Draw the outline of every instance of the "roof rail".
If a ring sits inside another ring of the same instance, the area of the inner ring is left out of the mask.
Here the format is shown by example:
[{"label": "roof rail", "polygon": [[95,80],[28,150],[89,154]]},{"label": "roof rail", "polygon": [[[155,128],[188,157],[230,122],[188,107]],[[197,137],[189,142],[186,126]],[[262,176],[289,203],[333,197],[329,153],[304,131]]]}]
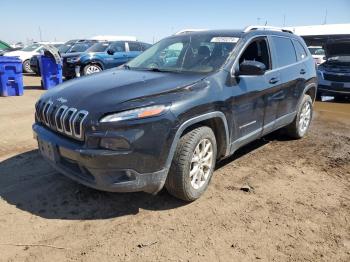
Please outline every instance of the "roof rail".
[{"label": "roof rail", "polygon": [[187,33],[196,32],[205,31],[208,29],[184,29],[182,30],[181,30],[175,33],[175,35],[185,34]]},{"label": "roof rail", "polygon": [[294,33],[290,30],[279,27],[268,26],[252,25],[254,26],[249,26],[244,29],[243,32],[247,32],[257,30],[265,30],[276,31],[285,32],[293,34]]}]

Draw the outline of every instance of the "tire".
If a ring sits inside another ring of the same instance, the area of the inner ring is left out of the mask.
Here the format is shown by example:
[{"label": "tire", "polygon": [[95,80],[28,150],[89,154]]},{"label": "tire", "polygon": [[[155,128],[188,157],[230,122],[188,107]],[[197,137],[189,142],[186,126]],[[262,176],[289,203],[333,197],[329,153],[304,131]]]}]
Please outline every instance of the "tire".
[{"label": "tire", "polygon": [[[189,202],[198,199],[206,190],[211,179],[215,167],[217,151],[217,146],[215,136],[213,132],[209,127],[203,126],[204,127],[199,127],[184,135],[180,140],[177,146],[165,185],[170,194],[178,198]],[[190,173],[192,169],[192,176]]]},{"label": "tire", "polygon": [[103,71],[102,70],[101,66],[97,64],[87,64],[83,69],[83,75],[88,75],[96,73]]},{"label": "tire", "polygon": [[303,99],[298,108],[298,111],[296,116],[294,120],[291,124],[286,127],[287,134],[291,137],[294,138],[299,139],[305,136],[309,128],[312,119],[313,113],[313,102],[310,96],[308,95],[304,95]]},{"label": "tire", "polygon": [[23,62],[22,69],[23,67],[23,72],[26,73],[33,73],[33,71],[30,66],[30,60],[26,60]]}]

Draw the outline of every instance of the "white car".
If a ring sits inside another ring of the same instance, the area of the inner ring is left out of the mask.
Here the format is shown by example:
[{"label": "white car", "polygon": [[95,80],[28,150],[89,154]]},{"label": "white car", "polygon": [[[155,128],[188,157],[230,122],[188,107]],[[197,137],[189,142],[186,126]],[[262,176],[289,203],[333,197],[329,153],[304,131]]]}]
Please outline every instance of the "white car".
[{"label": "white car", "polygon": [[319,65],[326,61],[325,58],[325,52],[322,46],[308,46],[308,48],[317,65]]},{"label": "white car", "polygon": [[31,57],[35,55],[39,55],[43,49],[43,44],[49,44],[54,45],[59,44],[61,43],[43,42],[38,42],[40,43],[35,43],[25,47],[23,49],[4,53],[4,56],[14,56],[18,57],[22,60],[23,68],[23,72],[26,73],[33,73],[33,72],[30,67],[30,61]]}]

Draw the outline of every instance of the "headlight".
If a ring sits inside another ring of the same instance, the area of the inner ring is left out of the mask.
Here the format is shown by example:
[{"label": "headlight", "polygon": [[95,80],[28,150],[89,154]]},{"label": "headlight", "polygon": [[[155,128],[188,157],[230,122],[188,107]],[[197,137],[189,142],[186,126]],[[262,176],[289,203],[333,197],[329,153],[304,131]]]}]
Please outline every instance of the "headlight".
[{"label": "headlight", "polygon": [[168,110],[169,106],[163,105],[155,105],[157,106],[152,106],[134,109],[132,110],[125,111],[118,113],[108,115],[104,117],[99,121],[101,122],[115,122],[119,121],[135,119],[139,119],[151,117],[158,116],[164,113]]},{"label": "headlight", "polygon": [[75,63],[79,61],[80,59],[80,57],[70,57],[72,58],[67,58],[67,63]]}]

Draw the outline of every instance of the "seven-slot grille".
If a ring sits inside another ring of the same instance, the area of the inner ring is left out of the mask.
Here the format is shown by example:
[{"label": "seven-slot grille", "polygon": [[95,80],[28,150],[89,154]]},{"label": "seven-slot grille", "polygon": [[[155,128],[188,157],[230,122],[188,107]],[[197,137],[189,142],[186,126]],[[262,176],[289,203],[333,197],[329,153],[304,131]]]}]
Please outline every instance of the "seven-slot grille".
[{"label": "seven-slot grille", "polygon": [[84,140],[83,127],[83,123],[88,114],[88,112],[84,110],[78,110],[72,107],[70,108],[65,105],[57,105],[53,103],[50,99],[49,101],[39,101],[36,105],[36,116],[37,120],[51,129],[59,132],[79,140]]}]

